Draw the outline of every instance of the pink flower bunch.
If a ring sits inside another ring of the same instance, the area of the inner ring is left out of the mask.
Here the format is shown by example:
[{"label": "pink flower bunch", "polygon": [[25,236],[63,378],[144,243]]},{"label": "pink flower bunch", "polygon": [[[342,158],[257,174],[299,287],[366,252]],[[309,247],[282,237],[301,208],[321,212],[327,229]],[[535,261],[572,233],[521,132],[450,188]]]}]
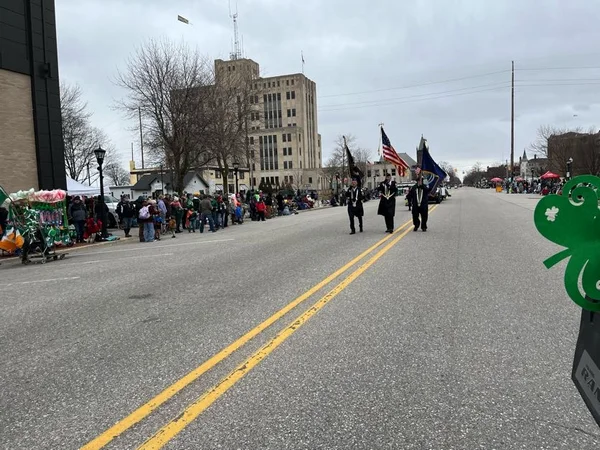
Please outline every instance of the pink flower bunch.
[{"label": "pink flower bunch", "polygon": [[29,200],[32,201],[46,203],[54,203],[65,200],[66,196],[66,191],[58,189],[49,191],[47,190],[38,191],[31,194],[30,193]]}]

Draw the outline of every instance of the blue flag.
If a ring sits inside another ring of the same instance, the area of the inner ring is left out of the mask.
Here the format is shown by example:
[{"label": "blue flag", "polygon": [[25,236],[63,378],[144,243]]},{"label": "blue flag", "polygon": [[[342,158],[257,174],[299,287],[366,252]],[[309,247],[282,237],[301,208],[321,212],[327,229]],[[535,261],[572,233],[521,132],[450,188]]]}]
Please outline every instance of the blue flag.
[{"label": "blue flag", "polygon": [[446,179],[447,173],[434,161],[429,152],[428,148],[424,145],[422,148],[422,157],[421,172],[423,179],[423,183],[429,187],[431,194],[435,194],[438,184]]}]

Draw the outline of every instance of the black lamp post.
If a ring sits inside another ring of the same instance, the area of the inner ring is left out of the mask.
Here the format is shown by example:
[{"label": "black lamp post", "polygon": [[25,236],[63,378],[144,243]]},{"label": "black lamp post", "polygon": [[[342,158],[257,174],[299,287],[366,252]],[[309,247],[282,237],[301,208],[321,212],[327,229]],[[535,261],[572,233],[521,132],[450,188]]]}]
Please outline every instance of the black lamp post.
[{"label": "black lamp post", "polygon": [[100,211],[100,219],[102,223],[102,228],[101,232],[103,240],[108,236],[107,229],[106,217],[105,208],[104,189],[103,178],[103,164],[106,152],[100,145],[94,152],[98,165],[99,176],[100,182],[100,199],[99,203]]},{"label": "black lamp post", "polygon": [[236,161],[234,161],[232,165],[234,170],[235,180],[235,190],[236,190],[235,194],[237,195],[239,191],[238,183],[238,179],[239,163]]},{"label": "black lamp post", "polygon": [[571,179],[571,171],[573,159],[571,156],[567,161],[566,179],[569,180]]},{"label": "black lamp post", "polygon": [[531,168],[531,172],[532,184],[534,180],[534,170],[535,169]]}]

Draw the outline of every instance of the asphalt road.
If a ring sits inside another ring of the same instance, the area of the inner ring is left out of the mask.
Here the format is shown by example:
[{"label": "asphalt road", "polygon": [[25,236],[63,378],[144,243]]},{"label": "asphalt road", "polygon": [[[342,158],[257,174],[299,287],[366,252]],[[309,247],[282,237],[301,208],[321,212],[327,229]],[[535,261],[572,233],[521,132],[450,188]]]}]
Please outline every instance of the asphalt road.
[{"label": "asphalt road", "polygon": [[[541,262],[559,250],[535,231],[531,217],[536,197],[463,188],[431,212],[428,233],[401,230],[354,262],[355,258],[385,237],[383,218],[376,216],[376,202],[366,203],[365,232],[350,236],[345,208],[330,208],[258,223],[250,222],[215,233],[187,234],[147,245],[129,241],[72,252],[64,261],[26,267],[14,262],[0,265],[0,448],[12,449],[101,448],[139,448],[200,449],[600,449],[600,433],[569,378],[581,310],[566,297],[562,283],[563,265],[547,271]],[[403,203],[397,206],[397,227],[411,218]],[[344,265],[347,271],[330,276]]]}]

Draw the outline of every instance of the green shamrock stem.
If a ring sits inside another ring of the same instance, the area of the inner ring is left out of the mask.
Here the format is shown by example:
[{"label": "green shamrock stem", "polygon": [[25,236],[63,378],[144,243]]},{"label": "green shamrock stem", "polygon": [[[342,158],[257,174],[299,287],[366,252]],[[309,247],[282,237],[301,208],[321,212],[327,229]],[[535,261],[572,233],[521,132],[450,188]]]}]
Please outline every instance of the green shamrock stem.
[{"label": "green shamrock stem", "polygon": [[596,312],[600,311],[600,302],[595,302],[587,300],[581,293],[579,287],[579,275],[585,266],[588,258],[585,257],[573,255],[570,260],[565,271],[564,280],[565,286],[567,293],[572,300],[582,308],[586,310]]},{"label": "green shamrock stem", "polygon": [[543,264],[549,269],[560,262],[564,259],[569,257],[572,253],[572,249],[566,249],[562,251],[545,260]]}]

